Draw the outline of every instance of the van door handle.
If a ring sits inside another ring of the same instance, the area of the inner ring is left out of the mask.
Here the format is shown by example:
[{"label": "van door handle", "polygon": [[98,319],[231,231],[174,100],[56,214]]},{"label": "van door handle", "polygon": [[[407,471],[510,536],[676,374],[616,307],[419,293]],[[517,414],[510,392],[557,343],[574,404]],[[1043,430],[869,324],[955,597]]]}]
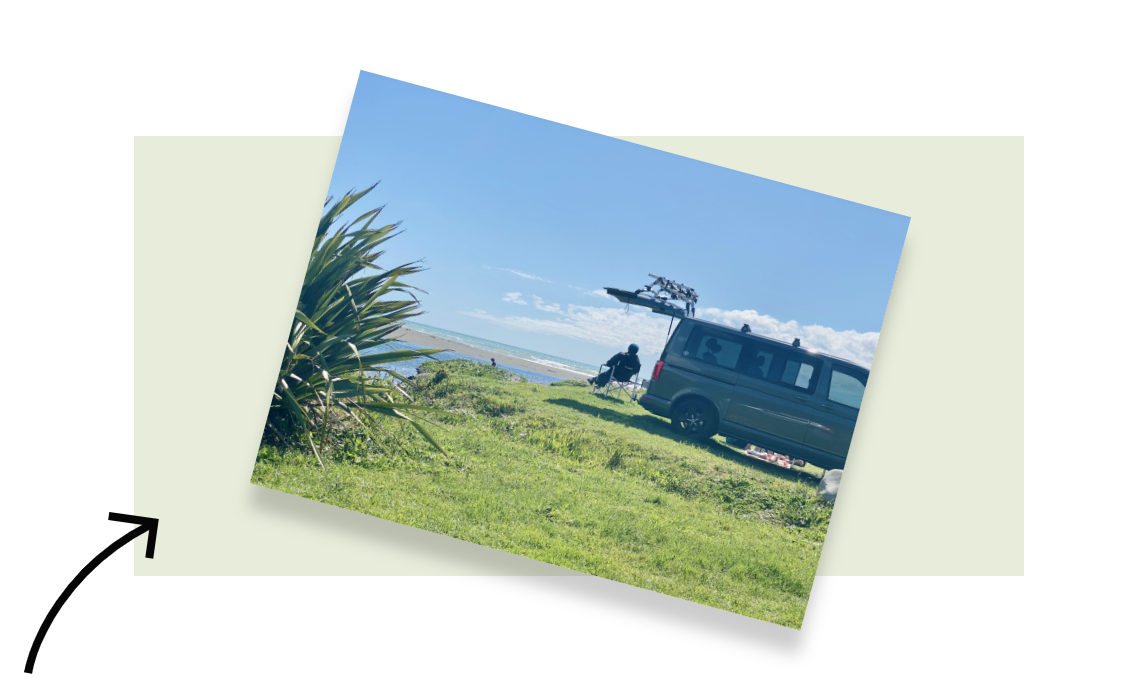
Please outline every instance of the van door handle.
[{"label": "van door handle", "polygon": [[803,403],[807,403],[811,400],[806,396],[794,396],[794,399],[799,402]]}]

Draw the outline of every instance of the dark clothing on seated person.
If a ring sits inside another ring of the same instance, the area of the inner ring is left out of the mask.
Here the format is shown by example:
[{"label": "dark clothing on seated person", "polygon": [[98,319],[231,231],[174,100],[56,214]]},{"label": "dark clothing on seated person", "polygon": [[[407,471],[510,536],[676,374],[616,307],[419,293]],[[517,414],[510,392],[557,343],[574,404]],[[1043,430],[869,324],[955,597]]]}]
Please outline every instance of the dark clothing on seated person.
[{"label": "dark clothing on seated person", "polygon": [[615,355],[605,363],[610,369],[599,374],[595,380],[595,385],[603,387],[613,376],[617,382],[627,382],[640,371],[641,365],[637,355],[622,352]]}]

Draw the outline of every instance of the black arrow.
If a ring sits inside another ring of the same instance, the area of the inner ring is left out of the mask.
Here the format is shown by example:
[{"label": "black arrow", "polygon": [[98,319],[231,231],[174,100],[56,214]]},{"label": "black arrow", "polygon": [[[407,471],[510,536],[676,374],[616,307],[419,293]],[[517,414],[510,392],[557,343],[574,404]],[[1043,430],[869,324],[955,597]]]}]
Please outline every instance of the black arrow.
[{"label": "black arrow", "polygon": [[113,553],[144,533],[149,533],[145,553],[146,558],[153,558],[159,519],[110,512],[108,519],[112,521],[131,523],[139,525],[114,542],[87,564],[68,585],[51,608],[44,620],[34,640],[25,665],[25,673],[32,673],[37,655],[46,633],[63,605],[83,580],[100,564]]}]

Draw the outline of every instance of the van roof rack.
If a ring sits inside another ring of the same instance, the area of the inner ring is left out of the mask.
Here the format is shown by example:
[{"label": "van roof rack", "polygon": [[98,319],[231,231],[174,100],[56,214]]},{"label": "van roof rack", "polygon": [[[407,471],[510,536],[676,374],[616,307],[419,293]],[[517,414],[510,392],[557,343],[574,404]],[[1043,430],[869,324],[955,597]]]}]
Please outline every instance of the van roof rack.
[{"label": "van roof rack", "polygon": [[[680,318],[694,317],[698,294],[693,288],[673,281],[661,276],[649,273],[648,276],[655,280],[641,289],[632,291],[609,287],[603,288],[607,293],[623,303],[645,307],[656,313]],[[685,305],[681,308],[670,302],[681,302]]]}]

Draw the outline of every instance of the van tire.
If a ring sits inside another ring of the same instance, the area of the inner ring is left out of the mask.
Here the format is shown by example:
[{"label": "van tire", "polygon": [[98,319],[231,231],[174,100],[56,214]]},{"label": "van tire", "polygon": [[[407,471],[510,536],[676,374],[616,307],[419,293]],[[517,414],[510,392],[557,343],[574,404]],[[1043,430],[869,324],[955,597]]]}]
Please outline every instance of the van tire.
[{"label": "van tire", "polygon": [[678,403],[671,414],[671,424],[672,430],[681,435],[699,441],[707,440],[717,433],[719,419],[716,411],[712,404],[701,398],[688,398]]}]

